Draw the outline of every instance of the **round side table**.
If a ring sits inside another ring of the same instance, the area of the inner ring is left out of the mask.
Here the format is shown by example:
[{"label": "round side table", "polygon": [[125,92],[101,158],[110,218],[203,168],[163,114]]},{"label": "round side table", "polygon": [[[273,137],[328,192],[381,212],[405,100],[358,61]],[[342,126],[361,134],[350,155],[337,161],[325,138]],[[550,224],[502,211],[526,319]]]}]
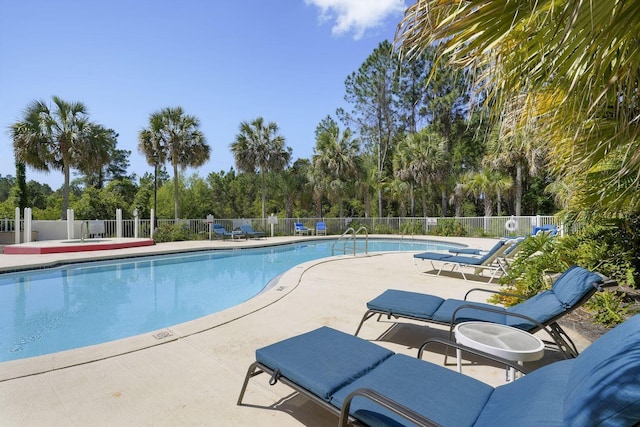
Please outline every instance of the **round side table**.
[{"label": "round side table", "polygon": [[[526,361],[536,361],[544,356],[544,344],[540,339],[529,333],[520,329],[504,325],[485,322],[462,322],[455,327],[455,341],[464,345],[504,359],[517,362],[522,365]],[[457,364],[458,372],[461,372],[461,351],[457,349]],[[507,370],[507,380],[509,380],[509,370]],[[515,371],[512,377],[516,378]]]}]

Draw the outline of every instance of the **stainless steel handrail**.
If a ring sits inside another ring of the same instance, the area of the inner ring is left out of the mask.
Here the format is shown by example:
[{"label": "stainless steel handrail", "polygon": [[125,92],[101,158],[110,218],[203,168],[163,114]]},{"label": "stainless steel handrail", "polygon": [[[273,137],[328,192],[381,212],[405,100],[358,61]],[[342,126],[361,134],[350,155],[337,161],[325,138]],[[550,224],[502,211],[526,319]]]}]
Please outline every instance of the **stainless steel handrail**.
[{"label": "stainless steel handrail", "polygon": [[366,227],[362,226],[356,231],[353,227],[349,227],[336,241],[332,246],[332,256],[335,256],[336,246],[339,242],[344,241],[342,249],[342,254],[347,254],[347,246],[351,240],[352,242],[352,250],[354,257],[357,253],[357,236],[360,232],[364,232],[365,236],[365,254],[368,254],[368,231]]}]

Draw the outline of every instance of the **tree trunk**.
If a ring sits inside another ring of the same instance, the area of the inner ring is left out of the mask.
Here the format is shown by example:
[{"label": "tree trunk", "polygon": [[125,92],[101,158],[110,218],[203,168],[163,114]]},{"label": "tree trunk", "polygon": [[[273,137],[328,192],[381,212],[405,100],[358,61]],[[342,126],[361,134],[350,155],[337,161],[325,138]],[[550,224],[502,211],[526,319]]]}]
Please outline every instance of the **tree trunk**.
[{"label": "tree trunk", "polygon": [[447,204],[448,200],[447,199],[447,195],[446,188],[443,187],[441,191],[441,201],[442,217],[446,217],[447,211]]},{"label": "tree trunk", "polygon": [[286,201],[285,209],[287,217],[289,218],[293,217],[293,213],[295,202],[294,197],[296,196],[292,195],[288,195]]},{"label": "tree trunk", "polygon": [[261,181],[261,188],[262,196],[261,194],[262,212],[262,224],[263,228],[265,227],[266,209],[265,203],[266,201],[265,180],[262,166],[260,169]]},{"label": "tree trunk", "polygon": [[321,192],[314,189],[313,198],[316,211],[316,216],[320,218],[323,216],[322,207],[322,200],[323,196]]},{"label": "tree trunk", "polygon": [[156,225],[155,221],[157,221],[157,181],[158,169],[158,165],[156,162],[154,165],[154,202],[153,206],[154,212],[154,224],[152,225],[155,230]]},{"label": "tree trunk", "polygon": [[174,175],[174,218],[177,220],[179,217],[179,205],[178,196],[179,192],[178,173],[178,167],[177,163],[173,163]]},{"label": "tree trunk", "polygon": [[521,208],[522,198],[523,186],[522,179],[523,181],[522,172],[523,166],[521,162],[518,162],[516,166],[516,189],[515,212],[515,216],[521,216]]},{"label": "tree trunk", "polygon": [[427,208],[427,192],[425,191],[423,191],[422,198],[422,216],[426,217],[427,215],[428,217]]},{"label": "tree trunk", "polygon": [[14,205],[20,208],[22,212],[27,206],[28,208],[29,200],[26,179],[26,165],[21,162],[16,160],[15,164],[16,170],[16,178],[14,186],[12,190],[14,194]]},{"label": "tree trunk", "polygon": [[378,217],[382,219],[383,204],[382,206],[383,201],[382,188],[382,178],[381,180],[382,174],[379,170],[378,179],[377,191],[378,197]]},{"label": "tree trunk", "polygon": [[411,216],[414,217],[415,217],[415,190],[413,182],[410,185],[410,208]]},{"label": "tree trunk", "polygon": [[364,193],[364,201],[365,213],[365,217],[370,217],[371,215],[371,194],[369,190],[370,189],[366,189]]},{"label": "tree trunk", "polygon": [[62,221],[67,219],[67,211],[69,199],[70,185],[70,167],[68,166],[68,162],[63,161],[63,172],[64,176],[63,195],[62,208],[61,217]]},{"label": "tree trunk", "polygon": [[492,209],[493,205],[492,200],[487,197],[485,197],[484,200],[484,205],[485,217],[491,217],[493,212]]}]

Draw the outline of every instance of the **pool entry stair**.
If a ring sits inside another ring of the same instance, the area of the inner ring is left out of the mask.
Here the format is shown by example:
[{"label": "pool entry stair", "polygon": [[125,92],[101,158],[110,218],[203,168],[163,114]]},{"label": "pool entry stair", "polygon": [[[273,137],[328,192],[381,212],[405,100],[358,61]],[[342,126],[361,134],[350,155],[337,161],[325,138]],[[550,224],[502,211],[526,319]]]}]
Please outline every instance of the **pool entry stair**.
[{"label": "pool entry stair", "polygon": [[[364,249],[364,254],[368,254],[368,231],[366,227],[362,226],[356,230],[352,227],[349,227],[338,239],[332,246],[332,256],[335,256],[337,251],[343,254],[351,254],[356,255],[358,248]],[[357,244],[358,240],[358,236],[361,232],[364,234],[364,247]]]}]

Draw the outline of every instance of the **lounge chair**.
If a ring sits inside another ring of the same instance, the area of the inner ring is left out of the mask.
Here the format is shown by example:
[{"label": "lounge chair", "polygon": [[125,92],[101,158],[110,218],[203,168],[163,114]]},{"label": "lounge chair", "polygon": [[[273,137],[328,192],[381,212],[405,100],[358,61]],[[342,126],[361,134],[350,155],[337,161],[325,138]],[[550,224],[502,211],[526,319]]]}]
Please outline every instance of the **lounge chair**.
[{"label": "lounge chair", "polygon": [[262,231],[257,231],[253,230],[251,225],[247,224],[248,225],[243,225],[239,226],[240,230],[247,238],[252,237],[250,238],[255,238],[266,237],[266,233]]},{"label": "lounge chair", "polygon": [[555,224],[550,224],[546,225],[533,227],[532,235],[536,235],[539,233],[546,233],[550,236],[555,236],[558,232],[558,228]]},{"label": "lounge chair", "polygon": [[[640,419],[640,316],[639,314],[601,337],[576,358],[557,362],[538,369],[516,380],[495,388],[478,380],[444,367],[420,359],[426,344],[421,347],[417,359],[393,352],[368,341],[325,327],[256,350],[256,361],[249,367],[237,404],[241,405],[249,379],[263,372],[271,376],[270,385],[280,381],[340,416],[339,425],[344,426],[351,420],[365,425],[476,426],[633,426]],[[458,344],[445,342],[450,345],[472,353],[481,354]]]},{"label": "lounge chair", "polygon": [[[495,252],[500,249],[503,245],[507,244],[508,245],[504,252],[504,255],[510,254],[519,247],[519,243],[520,243],[526,238],[522,237],[510,239],[503,239],[499,241],[490,249],[468,248],[469,247],[459,248],[455,248],[449,249],[449,253],[456,256],[461,255],[470,255],[483,256],[489,253]],[[425,255],[424,258],[428,258]]]},{"label": "lounge chair", "polygon": [[323,235],[327,236],[327,232],[326,223],[324,222],[317,222],[316,225],[315,229],[316,233],[317,236],[322,234]]},{"label": "lounge chair", "polygon": [[525,237],[520,237],[515,239],[515,243],[509,246],[496,260],[497,265],[498,265],[504,274],[509,269],[511,264],[517,257],[523,245],[519,244],[527,238]]},{"label": "lounge chair", "polygon": [[294,235],[304,235],[302,234],[309,235],[310,231],[312,230],[308,228],[302,223],[294,223]]},{"label": "lounge chair", "polygon": [[232,239],[240,238],[245,236],[243,232],[239,231],[232,231],[230,232],[226,230],[222,224],[212,224],[212,228],[216,236],[217,237],[221,238],[223,240],[228,237]]},{"label": "lounge chair", "polygon": [[556,321],[583,304],[597,291],[602,291],[604,286],[613,286],[615,282],[598,273],[592,272],[577,266],[571,266],[553,284],[551,288],[508,308],[485,303],[466,301],[471,292],[486,292],[496,294],[505,294],[499,291],[480,289],[471,289],[462,300],[454,299],[444,299],[434,295],[390,289],[367,303],[367,309],[355,333],[357,336],[365,321],[376,315],[385,315],[389,318],[403,318],[450,326],[450,336],[456,324],[466,321],[485,321],[513,326],[532,333],[542,330],[546,331],[566,357],[575,357],[578,353],[576,346]]},{"label": "lounge chair", "polygon": [[[499,240],[492,248],[485,252],[478,249],[470,249],[466,248],[452,249],[449,253],[431,252],[427,252],[419,253],[414,255],[414,263],[419,272],[420,270],[417,261],[422,260],[430,261],[432,269],[435,273],[429,272],[425,272],[425,274],[439,276],[445,268],[450,267],[450,271],[456,271],[460,273],[465,280],[469,280],[465,272],[465,268],[472,267],[475,275],[480,275],[485,271],[489,271],[488,283],[491,283],[503,270],[498,260],[509,248],[519,244],[520,240],[514,239],[507,240]],[[439,262],[440,266],[437,268],[433,261]]]}]

